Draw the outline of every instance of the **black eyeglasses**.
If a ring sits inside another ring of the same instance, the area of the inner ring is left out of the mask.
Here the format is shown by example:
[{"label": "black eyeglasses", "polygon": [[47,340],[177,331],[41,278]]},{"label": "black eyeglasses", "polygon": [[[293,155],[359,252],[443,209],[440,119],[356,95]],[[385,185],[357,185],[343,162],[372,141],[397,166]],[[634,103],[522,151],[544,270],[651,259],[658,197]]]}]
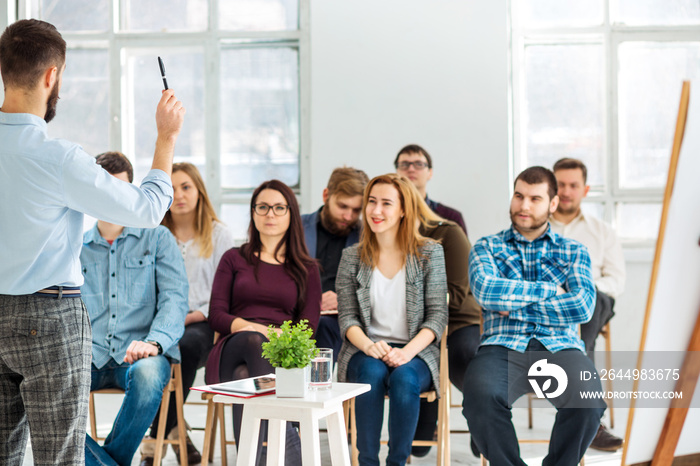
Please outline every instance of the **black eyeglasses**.
[{"label": "black eyeglasses", "polygon": [[428,167],[429,167],[428,163],[421,161],[407,162],[409,161],[404,161],[397,163],[396,168],[403,170],[407,170],[413,165],[416,170],[422,170]]},{"label": "black eyeglasses", "polygon": [[285,215],[288,211],[289,207],[288,205],[284,205],[278,204],[271,206],[267,204],[255,204],[253,208],[254,212],[259,215],[263,216],[267,215],[271,208],[275,216],[281,216]]}]

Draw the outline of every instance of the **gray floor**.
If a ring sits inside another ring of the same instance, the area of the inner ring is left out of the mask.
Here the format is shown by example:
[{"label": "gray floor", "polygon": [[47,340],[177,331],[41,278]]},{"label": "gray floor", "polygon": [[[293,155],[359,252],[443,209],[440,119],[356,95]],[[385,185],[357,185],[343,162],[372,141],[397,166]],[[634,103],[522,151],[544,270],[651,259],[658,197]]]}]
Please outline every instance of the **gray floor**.
[{"label": "gray floor", "polygon": [[[523,407],[514,407],[513,412],[513,419],[520,439],[547,439],[554,420],[555,410],[544,401],[538,401],[533,413],[534,421],[533,429],[527,429],[527,410]],[[102,435],[106,435],[121,403],[121,395],[102,395],[96,398],[98,431]],[[451,434],[451,465],[479,465],[481,461],[473,456],[469,448],[469,434]],[[622,450],[612,453],[589,450],[585,457],[585,465],[617,466],[621,464]],[[522,444],[521,449],[522,456],[528,465],[540,465],[547,451],[547,444]],[[185,405],[185,417],[195,429],[204,425],[206,410],[205,406]],[[466,429],[467,426],[459,408],[452,408],[450,425],[454,429]],[[626,425],[626,410],[616,409],[615,427],[612,431],[621,436]],[[412,458],[411,465],[436,465],[436,452],[434,447],[428,456],[421,458]],[[331,465],[327,438],[323,432],[321,436],[322,448],[322,463]],[[202,430],[194,430],[191,434],[192,441],[201,449],[204,435]],[[169,450],[163,462],[163,466],[174,466],[178,464],[172,450]],[[231,446],[227,449],[229,464],[235,464],[235,447]],[[28,466],[33,464],[29,445],[23,465]],[[220,449],[217,445],[213,466],[221,464]],[[461,402],[460,393],[453,389],[455,403]],[[138,465],[140,456],[137,452],[131,465]],[[386,456],[386,447],[382,448],[381,458]],[[198,399],[197,393],[193,393],[192,399]],[[230,417],[227,432],[231,432]],[[610,423],[606,414],[606,423]]]}]

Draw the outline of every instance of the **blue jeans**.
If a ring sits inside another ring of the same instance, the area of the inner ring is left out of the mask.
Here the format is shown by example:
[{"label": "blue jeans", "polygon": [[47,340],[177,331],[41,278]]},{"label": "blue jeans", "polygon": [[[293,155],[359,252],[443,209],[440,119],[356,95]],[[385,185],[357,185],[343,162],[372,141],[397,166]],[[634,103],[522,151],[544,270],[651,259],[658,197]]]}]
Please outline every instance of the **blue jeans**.
[{"label": "blue jeans", "polygon": [[480,452],[495,466],[511,465],[526,466],[520,457],[518,441],[511,417],[512,403],[521,396],[534,390],[528,380],[530,366],[546,356],[548,364],[556,364],[565,370],[569,381],[566,390],[561,396],[548,400],[558,409],[551,435],[548,454],[542,462],[543,466],[576,466],[596,434],[606,406],[604,401],[599,399],[582,400],[576,397],[581,391],[602,391],[600,380],[581,381],[579,374],[582,370],[595,371],[592,361],[581,351],[574,349],[562,350],[554,353],[550,352],[537,340],[531,339],[525,353],[520,353],[501,346],[491,345],[481,346],[466,370],[463,389],[463,413],[467,420],[472,437]]},{"label": "blue jeans", "polygon": [[379,465],[380,436],[384,415],[384,396],[389,394],[389,453],[386,462],[387,466],[404,465],[411,452],[411,446],[418,420],[420,404],[420,393],[429,389],[432,383],[430,370],[424,361],[416,357],[406,364],[395,368],[389,367],[382,361],[358,352],[351,359],[348,366],[347,378],[349,382],[366,383],[371,385],[370,391],[357,397],[355,403],[355,413],[357,425],[357,444],[359,452],[359,461],[361,465]]},{"label": "blue jeans", "polygon": [[86,465],[110,466],[119,465],[130,465],[133,457],[154,417],[161,403],[163,390],[170,378],[170,363],[165,356],[159,355],[138,360],[132,364],[124,363],[118,364],[112,359],[103,367],[99,369],[92,365],[91,384],[91,391],[104,388],[119,388],[125,390],[125,395],[120,409],[113,426],[102,447],[97,444],[89,435],[86,439]]}]

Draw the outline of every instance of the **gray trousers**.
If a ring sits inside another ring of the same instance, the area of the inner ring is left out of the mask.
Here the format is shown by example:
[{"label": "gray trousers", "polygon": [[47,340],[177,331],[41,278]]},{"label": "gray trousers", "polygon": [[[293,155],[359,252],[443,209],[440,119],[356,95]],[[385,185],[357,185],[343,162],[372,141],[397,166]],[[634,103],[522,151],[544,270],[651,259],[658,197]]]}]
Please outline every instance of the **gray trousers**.
[{"label": "gray trousers", "polygon": [[81,298],[47,298],[29,295],[19,296],[0,295],[0,465],[22,466],[27,440],[31,434],[34,465],[84,465],[85,431],[87,422],[91,356],[91,329],[87,312]]}]

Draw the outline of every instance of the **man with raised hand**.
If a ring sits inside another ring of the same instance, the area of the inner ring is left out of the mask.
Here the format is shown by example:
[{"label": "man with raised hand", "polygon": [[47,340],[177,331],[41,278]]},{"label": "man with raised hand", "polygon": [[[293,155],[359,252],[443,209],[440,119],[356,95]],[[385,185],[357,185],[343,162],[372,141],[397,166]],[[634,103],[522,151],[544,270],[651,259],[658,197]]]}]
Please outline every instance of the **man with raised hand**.
[{"label": "man with raised hand", "polygon": [[[511,227],[499,233],[479,239],[470,253],[469,277],[473,293],[483,310],[484,328],[480,348],[465,373],[463,410],[476,447],[493,464],[526,466],[520,456],[517,436],[511,418],[511,404],[521,396],[534,390],[538,396],[547,398],[558,410],[549,445],[549,452],[542,462],[544,466],[575,465],[580,461],[596,433],[606,405],[603,400],[594,397],[602,391],[599,379],[584,381],[580,375],[582,371],[595,371],[594,365],[584,352],[584,345],[578,335],[578,324],[587,322],[593,313],[595,290],[589,256],[584,245],[552,233],[548,220],[558,204],[556,179],[551,171],[542,167],[530,167],[516,177],[510,208]],[[593,398],[587,398],[582,392],[594,393]]]},{"label": "man with raised hand", "polygon": [[[601,330],[614,315],[613,308],[615,300],[623,293],[626,272],[624,257],[621,244],[613,229],[607,224],[590,215],[584,214],[581,209],[581,203],[591,187],[587,185],[587,167],[579,160],[571,158],[562,158],[554,164],[553,171],[558,183],[558,194],[560,201],[551,221],[552,230],[563,236],[578,241],[587,247],[591,259],[592,271],[597,293],[597,298],[593,315],[590,321],[581,325],[581,337],[590,358],[594,361],[595,341]],[[590,447],[604,451],[615,451],[622,447],[623,439],[610,433],[602,422]]]},{"label": "man with raised hand", "polygon": [[83,213],[123,225],[152,228],[158,225],[172,201],[171,169],[174,145],[186,112],[171,90],[164,92],[156,110],[158,134],[152,168],[139,188],[112,177],[76,144],[48,137],[47,123],[55,116],[66,55],[66,43],[53,25],[42,21],[30,19],[18,21],[7,27],[0,38],[0,67],[5,93],[0,115],[0,196],[4,201],[0,206],[0,332],[0,436],[0,464],[21,464],[30,432],[35,464],[74,465],[83,463],[90,382],[91,332],[87,313],[80,297],[80,286],[83,282],[79,258],[82,243]]}]

